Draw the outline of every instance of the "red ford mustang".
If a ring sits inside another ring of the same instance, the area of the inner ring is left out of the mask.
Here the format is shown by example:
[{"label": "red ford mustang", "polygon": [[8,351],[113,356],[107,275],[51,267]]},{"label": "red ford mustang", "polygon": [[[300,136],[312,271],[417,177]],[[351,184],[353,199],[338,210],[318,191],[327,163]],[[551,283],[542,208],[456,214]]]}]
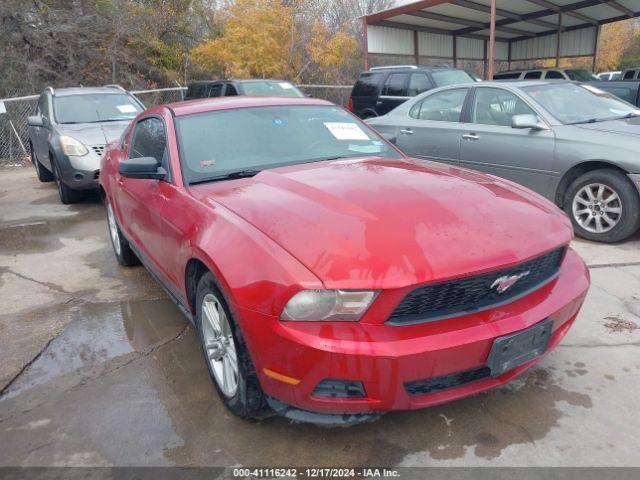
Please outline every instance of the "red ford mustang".
[{"label": "red ford mustang", "polygon": [[420,408],[456,399],[505,383],[528,368],[559,343],[574,321],[590,285],[585,264],[569,246],[573,228],[564,214],[547,200],[511,182],[452,166],[407,158],[386,140],[343,109],[318,99],[240,98],[179,103],[151,108],[137,117],[119,143],[111,145],[103,159],[100,179],[114,251],[121,265],[143,263],[196,326],[207,366],[222,400],[234,414],[255,418],[270,410],[296,420],[343,424],[369,419],[384,411]]}]

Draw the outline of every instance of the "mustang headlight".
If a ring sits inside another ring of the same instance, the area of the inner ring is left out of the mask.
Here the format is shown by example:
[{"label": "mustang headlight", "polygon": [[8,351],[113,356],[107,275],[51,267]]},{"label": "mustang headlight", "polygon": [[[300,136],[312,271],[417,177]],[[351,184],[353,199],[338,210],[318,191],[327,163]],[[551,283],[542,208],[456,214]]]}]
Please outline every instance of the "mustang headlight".
[{"label": "mustang headlight", "polygon": [[281,320],[296,321],[357,321],[362,317],[377,295],[378,291],[354,291],[332,290],[303,290],[292,297],[286,305],[281,315]]},{"label": "mustang headlight", "polygon": [[89,152],[85,145],[79,141],[72,137],[68,136],[61,136],[59,139],[61,145],[64,153],[69,156],[86,156]]}]

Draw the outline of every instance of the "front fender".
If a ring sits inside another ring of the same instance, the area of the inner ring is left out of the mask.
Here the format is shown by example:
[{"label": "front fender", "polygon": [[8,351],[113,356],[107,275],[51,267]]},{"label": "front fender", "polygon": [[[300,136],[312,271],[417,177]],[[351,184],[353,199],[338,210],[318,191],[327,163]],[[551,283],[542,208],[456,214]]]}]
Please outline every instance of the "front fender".
[{"label": "front fender", "polygon": [[185,224],[180,227],[183,231],[194,231],[191,237],[185,238],[178,271],[183,284],[181,289],[187,299],[189,295],[187,284],[187,266],[190,260],[197,260],[204,264],[217,280],[229,302],[235,306],[274,316],[279,316],[286,303],[294,294],[303,289],[320,289],[324,287],[321,281],[301,263],[268,236],[243,219],[224,207],[214,202],[205,205],[190,198],[199,207],[189,216],[196,221],[192,226]]}]

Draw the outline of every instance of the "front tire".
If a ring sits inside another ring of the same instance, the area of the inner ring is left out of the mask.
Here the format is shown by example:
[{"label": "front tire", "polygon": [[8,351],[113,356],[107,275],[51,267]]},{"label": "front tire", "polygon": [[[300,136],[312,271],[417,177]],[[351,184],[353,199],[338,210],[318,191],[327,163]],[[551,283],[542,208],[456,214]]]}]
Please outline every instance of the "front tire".
[{"label": "front tire", "polygon": [[72,189],[64,183],[59,167],[55,161],[52,155],[50,155],[50,162],[52,166],[53,172],[53,176],[58,188],[59,196],[62,203],[66,205],[76,203],[81,199],[82,195],[79,191]]},{"label": "front tire", "polygon": [[610,169],[600,169],[585,173],[572,183],[568,189],[564,207],[572,222],[577,235],[585,239],[607,243],[613,243],[622,241],[634,234],[640,227],[640,197],[637,190],[624,174],[618,171]]},{"label": "front tire", "polygon": [[53,181],[54,177],[52,173],[43,166],[38,160],[31,142],[29,142],[31,160],[33,164],[36,171],[37,177],[39,181],[44,183]]},{"label": "front tire", "polygon": [[110,203],[106,198],[105,203],[107,211],[107,215],[109,234],[114,253],[119,264],[123,266],[133,266],[138,264],[139,260],[131,248],[129,242],[124,237],[117,223],[115,215]]},{"label": "front tire", "polygon": [[199,338],[206,364],[215,387],[225,406],[234,414],[243,418],[259,418],[266,407],[265,399],[241,331],[219,289],[212,274],[207,272],[201,279],[198,285],[196,299],[196,323]]}]

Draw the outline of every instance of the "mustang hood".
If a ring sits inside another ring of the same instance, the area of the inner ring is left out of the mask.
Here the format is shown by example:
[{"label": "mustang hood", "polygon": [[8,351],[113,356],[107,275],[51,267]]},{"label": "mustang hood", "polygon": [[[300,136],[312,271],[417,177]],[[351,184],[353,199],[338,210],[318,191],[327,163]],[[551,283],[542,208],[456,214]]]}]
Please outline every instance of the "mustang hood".
[{"label": "mustang hood", "polygon": [[86,145],[104,145],[118,139],[129,124],[130,120],[125,121],[110,122],[94,123],[70,124],[62,124],[57,126],[61,134],[68,135],[76,139]]},{"label": "mustang hood", "polygon": [[372,158],[299,165],[264,171],[252,178],[200,185],[192,188],[192,193],[203,202],[223,205],[265,233],[301,262],[329,288],[394,288],[489,270],[535,257],[569,242],[573,236],[570,222],[559,209],[538,195],[514,184],[471,171],[423,161]]}]

